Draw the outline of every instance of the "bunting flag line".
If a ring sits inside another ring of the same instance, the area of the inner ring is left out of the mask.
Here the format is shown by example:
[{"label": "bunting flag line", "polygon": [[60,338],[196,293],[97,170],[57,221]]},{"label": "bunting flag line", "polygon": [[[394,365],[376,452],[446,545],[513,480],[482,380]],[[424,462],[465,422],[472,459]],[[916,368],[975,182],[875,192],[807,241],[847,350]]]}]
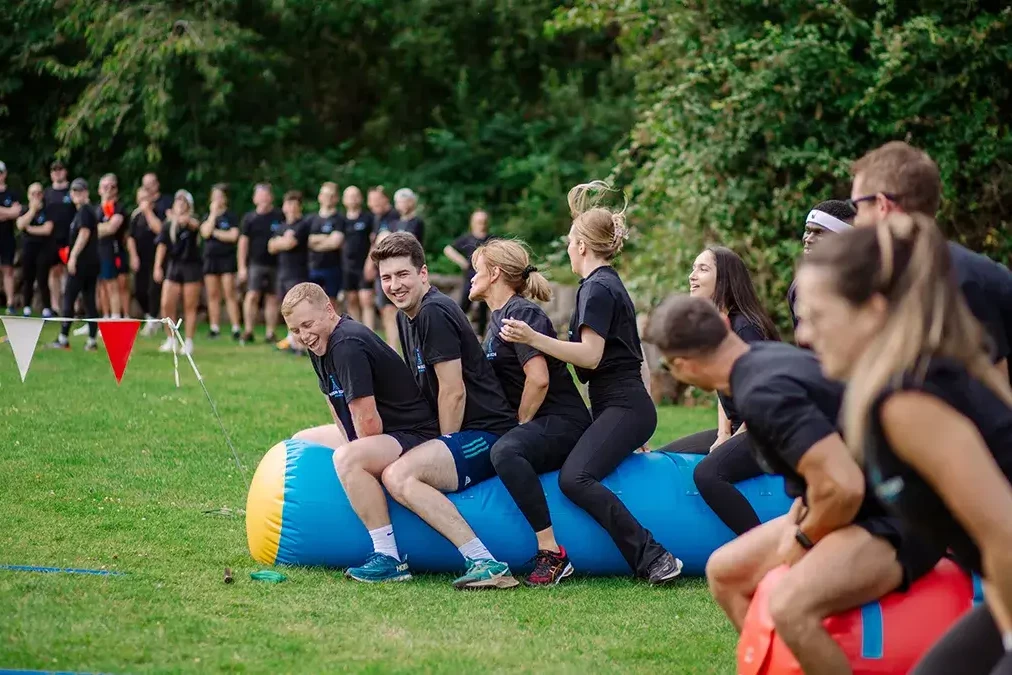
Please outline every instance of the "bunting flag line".
[{"label": "bunting flag line", "polygon": [[42,318],[26,318],[4,317],[0,318],[7,334],[18,367],[22,382],[24,382],[36,347],[44,324]]},{"label": "bunting flag line", "polygon": [[120,384],[131,354],[141,322],[137,320],[129,320],[127,321],[104,321],[99,323],[99,329],[118,385]]}]

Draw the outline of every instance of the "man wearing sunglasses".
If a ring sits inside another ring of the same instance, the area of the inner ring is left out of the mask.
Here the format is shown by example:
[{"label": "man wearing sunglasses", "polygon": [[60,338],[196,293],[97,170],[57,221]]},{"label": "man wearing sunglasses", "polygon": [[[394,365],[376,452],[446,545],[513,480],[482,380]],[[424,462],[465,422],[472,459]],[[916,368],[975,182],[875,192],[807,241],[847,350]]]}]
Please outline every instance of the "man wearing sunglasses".
[{"label": "man wearing sunglasses", "polygon": [[[900,141],[892,141],[868,153],[852,165],[853,183],[849,203],[857,213],[854,223],[855,227],[876,226],[892,212],[919,213],[935,218],[940,205],[941,184],[938,166],[927,153]],[[972,312],[982,324],[992,340],[992,355],[997,368],[1004,376],[1009,377],[1008,359],[1012,350],[1012,275],[1007,268],[981,255],[950,241],[949,250],[956,279]]]}]

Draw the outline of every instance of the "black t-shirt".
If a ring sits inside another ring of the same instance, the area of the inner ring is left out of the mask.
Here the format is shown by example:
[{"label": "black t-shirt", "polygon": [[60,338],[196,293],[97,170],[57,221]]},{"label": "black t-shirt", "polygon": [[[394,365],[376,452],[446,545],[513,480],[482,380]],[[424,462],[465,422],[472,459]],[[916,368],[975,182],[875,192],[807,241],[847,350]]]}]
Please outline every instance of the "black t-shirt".
[{"label": "black t-shirt", "polygon": [[950,242],[949,249],[957,281],[971,310],[983,326],[991,338],[994,349],[993,357],[996,362],[1009,357],[1012,352],[1012,273],[1007,268],[980,254],[971,251],[957,244]]},{"label": "black t-shirt", "polygon": [[98,245],[100,257],[110,259],[123,254],[125,251],[123,243],[123,235],[128,226],[125,207],[118,201],[114,203],[112,216],[107,216],[101,203],[95,206],[96,217],[99,223],[107,223],[116,215],[120,215],[123,219],[119,229],[115,233],[108,235],[99,237]]},{"label": "black t-shirt", "polygon": [[329,339],[326,353],[321,357],[311,353],[310,357],[322,392],[328,396],[350,439],[357,438],[348,404],[357,399],[374,395],[377,411],[382,421],[384,433],[408,431],[438,435],[438,423],[433,409],[419,391],[401,357],[372,331],[346,315],[343,316]]},{"label": "black t-shirt", "polygon": [[[457,238],[450,246],[467,259],[469,263],[474,252],[477,248],[488,240],[488,236],[480,239],[470,232]],[[473,267],[469,264],[468,268],[464,271],[465,278],[469,281],[474,275]]]},{"label": "black t-shirt", "polygon": [[[744,315],[738,312],[733,312],[728,316],[732,331],[747,344],[765,341],[761,330]],[[742,421],[736,410],[733,398],[718,392],[718,397],[724,409],[726,415],[732,424],[732,432],[737,431]]]},{"label": "black t-shirt", "polygon": [[515,413],[511,409],[498,380],[462,309],[452,300],[432,286],[422,299],[418,314],[411,320],[402,311],[397,314],[398,331],[405,360],[421,390],[433,408],[438,411],[438,395],[439,385],[434,366],[439,363],[460,359],[466,395],[465,408],[461,430],[477,430],[503,435],[517,424]]},{"label": "black t-shirt", "polygon": [[[9,207],[16,203],[23,203],[19,195],[8,187],[0,192],[0,206],[5,207]],[[16,221],[18,216],[16,215],[8,220],[0,220],[0,233],[7,232],[13,234],[16,229]]]},{"label": "black t-shirt", "polygon": [[276,256],[268,252],[268,242],[270,238],[282,234],[285,224],[285,218],[280,210],[274,209],[263,214],[259,214],[255,211],[248,212],[243,218],[241,224],[241,234],[249,238],[248,257],[248,263],[270,267],[277,267],[278,263]]},{"label": "black t-shirt", "polygon": [[[227,243],[212,236],[204,241],[204,258],[229,259],[236,257],[237,247],[237,243]],[[239,226],[238,220],[232,212],[226,211],[215,219],[215,230],[221,232],[227,232]],[[201,222],[205,222],[209,216],[208,213]]]},{"label": "black t-shirt", "polygon": [[[344,226],[342,214],[336,213],[323,217],[318,213],[308,217],[309,227],[308,234],[317,235],[329,235],[336,231],[343,231]],[[308,257],[308,264],[310,268],[315,270],[334,269],[340,267],[342,250],[317,252],[309,250]],[[343,246],[347,246],[346,242]]]},{"label": "black t-shirt", "polygon": [[[923,379],[906,373],[899,385],[889,385],[875,400],[869,414],[865,448],[866,472],[876,495],[888,510],[912,524],[915,530],[937,544],[951,549],[961,564],[978,573],[982,572],[979,548],[931,486],[913,469],[895,455],[881,427],[881,406],[896,389],[919,391],[939,399],[966,417],[974,424],[1006,478],[1012,479],[1012,410],[985,385],[970,376],[960,363],[946,359],[933,359],[929,363]],[[947,452],[959,453],[960,448],[946,448]]]},{"label": "black t-shirt", "polygon": [[79,253],[77,261],[78,275],[83,270],[90,270],[99,266],[98,244],[98,236],[97,232],[98,222],[95,210],[91,204],[84,204],[77,211],[69,232],[69,245],[72,251],[82,230],[90,230],[90,235],[88,241],[83,250]]},{"label": "black t-shirt", "polygon": [[789,287],[787,294],[787,301],[794,328],[797,329],[799,321],[798,320],[795,311],[795,306],[797,298],[797,283],[796,279],[793,279]]},{"label": "black t-shirt", "polygon": [[642,349],[636,323],[635,308],[617,272],[611,266],[601,266],[581,281],[569,327],[569,341],[581,342],[581,327],[586,326],[605,339],[604,351],[597,368],[592,370],[576,367],[575,371],[581,382],[589,383],[589,393],[593,407],[625,400],[629,392],[638,389],[645,391],[641,376]]},{"label": "black t-shirt", "polygon": [[343,223],[345,237],[343,247],[343,259],[344,265],[353,270],[361,270],[364,266],[371,244],[371,234],[372,214],[365,211],[359,213],[356,217],[344,216]]},{"label": "black t-shirt", "polygon": [[51,187],[46,188],[44,192],[44,207],[50,219],[54,223],[52,241],[61,247],[68,241],[70,225],[76,214],[76,208],[71,199],[69,185],[65,188],[58,189]]},{"label": "black t-shirt", "polygon": [[844,385],[824,378],[817,358],[811,352],[783,343],[766,342],[752,344],[749,350],[734,363],[730,375],[730,385],[738,413],[747,426],[760,462],[770,472],[784,476],[786,493],[792,497],[804,496],[806,481],[796,470],[798,463],[813,445],[838,431],[836,423],[844,394]]},{"label": "black t-shirt", "polygon": [[589,424],[590,420],[589,412],[573,381],[566,364],[525,344],[504,342],[499,337],[503,318],[522,320],[538,332],[556,339],[554,327],[545,312],[535,303],[515,294],[498,310],[492,312],[485,340],[485,354],[500,382],[509,403],[514,410],[518,411],[527,377],[522,367],[533,357],[542,356],[546,359],[549,375],[548,391],[535,416],[558,415]]},{"label": "black t-shirt", "polygon": [[[31,227],[37,227],[45,225],[45,223],[51,220],[44,205],[41,210],[37,212],[28,225]],[[51,235],[44,235],[30,234],[27,229],[24,232],[25,242],[31,242],[34,246],[51,240]],[[27,213],[28,209],[24,207],[22,212]]]},{"label": "black t-shirt", "polygon": [[425,225],[423,220],[419,216],[414,216],[408,219],[400,219],[390,224],[390,228],[391,232],[407,232],[414,235],[418,241],[424,244],[424,231]]},{"label": "black t-shirt", "polygon": [[373,214],[373,234],[377,234],[382,231],[387,231],[396,232],[394,225],[400,221],[400,215],[396,210],[392,209],[384,214],[378,215]]},{"label": "black t-shirt", "polygon": [[310,221],[304,218],[291,223],[286,223],[281,231],[281,235],[289,231],[294,233],[297,244],[293,249],[279,252],[277,257],[278,263],[279,276],[289,279],[308,279],[308,259],[309,255],[308,242],[310,231]]},{"label": "black t-shirt", "polygon": [[199,263],[201,259],[201,253],[199,245],[199,228],[192,229],[181,225],[177,226],[174,241],[172,235],[172,224],[168,220],[163,223],[163,228],[156,240],[156,244],[167,246],[166,259],[173,262],[182,263]]},{"label": "black t-shirt", "polygon": [[129,236],[134,239],[139,255],[152,258],[155,247],[155,243],[157,236],[150,228],[148,224],[147,217],[138,209],[133,212],[130,219],[129,228]]},{"label": "black t-shirt", "polygon": [[152,202],[152,210],[155,216],[159,218],[159,220],[164,221],[167,213],[173,206],[174,202],[174,198],[172,195],[160,194],[158,198]]}]

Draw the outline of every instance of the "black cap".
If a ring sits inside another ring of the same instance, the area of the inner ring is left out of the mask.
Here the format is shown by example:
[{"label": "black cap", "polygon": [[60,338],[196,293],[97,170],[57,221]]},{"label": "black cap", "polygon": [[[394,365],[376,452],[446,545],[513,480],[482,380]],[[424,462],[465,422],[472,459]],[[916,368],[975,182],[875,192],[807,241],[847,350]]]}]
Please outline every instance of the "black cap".
[{"label": "black cap", "polygon": [[70,186],[70,191],[83,191],[88,190],[88,184],[86,180],[82,178],[78,177],[73,180]]},{"label": "black cap", "polygon": [[61,170],[65,169],[64,164],[59,160],[54,160],[50,166],[50,171]]}]

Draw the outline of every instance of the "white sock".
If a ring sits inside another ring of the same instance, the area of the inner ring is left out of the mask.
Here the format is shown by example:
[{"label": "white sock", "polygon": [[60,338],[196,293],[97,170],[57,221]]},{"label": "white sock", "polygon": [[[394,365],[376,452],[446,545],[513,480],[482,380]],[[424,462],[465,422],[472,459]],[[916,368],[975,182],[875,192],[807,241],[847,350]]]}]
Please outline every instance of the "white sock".
[{"label": "white sock", "polygon": [[392,525],[386,526],[368,531],[373,543],[373,548],[375,552],[390,556],[399,561],[401,560],[397,547]]},{"label": "white sock", "polygon": [[232,324],[232,331],[233,333],[241,331],[240,330],[240,326],[237,324]]},{"label": "white sock", "polygon": [[473,560],[495,560],[492,555],[485,546],[478,538],[474,538],[457,549],[463,557]]},{"label": "white sock", "polygon": [[210,330],[213,332],[220,332],[219,330],[219,326],[216,324],[210,324]]},{"label": "white sock", "polygon": [[121,317],[122,316],[118,313],[113,313],[111,317],[113,319],[120,319]]}]

